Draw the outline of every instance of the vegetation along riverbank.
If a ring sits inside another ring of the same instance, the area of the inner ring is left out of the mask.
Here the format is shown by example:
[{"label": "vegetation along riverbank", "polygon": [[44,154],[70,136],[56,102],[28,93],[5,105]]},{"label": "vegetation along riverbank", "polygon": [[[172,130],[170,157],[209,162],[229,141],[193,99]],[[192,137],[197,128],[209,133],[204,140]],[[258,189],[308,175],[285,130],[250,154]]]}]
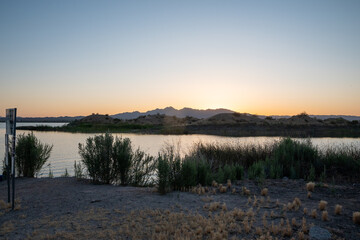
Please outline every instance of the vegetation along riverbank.
[{"label": "vegetation along riverbank", "polygon": [[265,118],[261,118],[255,115],[235,113],[223,113],[204,119],[199,119],[192,117],[178,118],[174,116],[160,115],[161,114],[153,115],[141,116],[135,119],[124,120],[113,118],[107,115],[94,114],[78,120],[75,120],[64,126],[57,127],[43,126],[29,126],[17,127],[21,130],[50,131],[78,132],[87,133],[100,133],[105,132],[124,133],[165,134],[206,134],[228,136],[272,136],[295,137],[360,137],[360,124],[358,120],[349,121],[342,118],[330,118],[324,120],[313,118],[304,113],[287,118],[276,119],[269,117]]}]

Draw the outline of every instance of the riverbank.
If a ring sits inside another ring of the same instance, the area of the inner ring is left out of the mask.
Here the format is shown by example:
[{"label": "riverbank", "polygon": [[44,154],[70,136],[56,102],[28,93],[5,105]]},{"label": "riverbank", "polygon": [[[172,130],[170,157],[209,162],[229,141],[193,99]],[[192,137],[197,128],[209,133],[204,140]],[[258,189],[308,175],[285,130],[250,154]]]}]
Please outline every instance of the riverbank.
[{"label": "riverbank", "polygon": [[[317,185],[308,199],[304,180],[265,180],[262,186],[257,185],[252,181],[239,181],[224,193],[217,191],[214,195],[214,188],[207,188],[208,192],[201,194],[174,191],[166,195],[159,195],[154,188],[123,187],[107,185],[94,185],[86,181],[78,181],[74,178],[43,178],[41,179],[16,179],[16,193],[17,203],[15,211],[11,211],[1,203],[0,218],[0,238],[9,239],[98,239],[102,238],[115,239],[131,238],[142,239],[175,239],[179,234],[183,237],[217,239],[216,237],[253,239],[268,233],[275,237],[287,239],[294,237],[299,240],[301,234],[309,237],[311,226],[320,227],[330,232],[333,239],[358,239],[360,235],[360,226],[352,223],[352,213],[360,210],[360,183],[322,186]],[[322,199],[327,201],[327,219],[322,219],[322,213],[319,209],[319,203]],[[0,183],[0,201],[5,201],[7,186],[5,181]],[[343,208],[340,215],[335,215],[334,210],[336,204],[341,204]],[[243,194],[243,186],[252,192],[249,196]],[[267,196],[261,196],[261,191],[264,187],[268,189]],[[311,212],[315,208],[317,213],[316,219],[312,217]],[[301,200],[297,204],[293,204],[295,198]]]},{"label": "riverbank", "polygon": [[86,133],[101,133],[105,132],[120,133],[162,134],[172,134],[176,135],[189,134],[199,134],[240,137],[259,136],[301,137],[360,137],[360,123],[357,121],[350,121],[340,118],[323,120],[312,118],[305,114],[296,115],[287,119],[276,119],[268,118],[262,119],[254,115],[234,113],[220,114],[206,119],[199,119],[188,117],[184,118],[162,115],[154,115],[142,116],[136,119],[126,120],[114,119],[106,115],[99,115],[95,114],[72,122],[66,125],[54,127],[46,126],[28,126],[18,127],[19,130],[44,131],[52,131]]}]

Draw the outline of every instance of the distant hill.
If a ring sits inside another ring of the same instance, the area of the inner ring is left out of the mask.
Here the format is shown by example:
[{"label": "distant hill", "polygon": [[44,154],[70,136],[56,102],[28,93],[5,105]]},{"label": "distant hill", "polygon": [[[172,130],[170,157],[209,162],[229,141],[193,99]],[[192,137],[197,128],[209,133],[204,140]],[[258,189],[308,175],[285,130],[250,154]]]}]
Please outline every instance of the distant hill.
[{"label": "distant hill", "polygon": [[[355,120],[360,121],[360,116],[342,115],[309,115],[309,117],[314,118],[321,120],[337,118],[342,118],[346,120],[351,121]],[[285,119],[290,118],[293,116],[287,115],[271,115],[268,117],[271,117],[275,119]],[[258,115],[259,118],[264,119],[269,116],[262,115]]]},{"label": "distant hill", "polygon": [[111,117],[125,120],[131,119],[135,119],[141,116],[152,115],[160,114],[161,115],[174,116],[180,118],[191,117],[201,119],[208,118],[221,113],[234,113],[234,111],[226,109],[213,109],[201,110],[189,108],[185,108],[178,110],[172,107],[167,107],[163,109],[157,109],[145,112],[137,112],[139,111],[121,113],[113,115],[111,115]]},{"label": "distant hill", "polygon": [[[158,115],[174,116],[178,118],[192,117],[198,119],[207,119],[219,114],[230,113],[234,113],[236,112],[231,110],[222,108],[218,109],[209,109],[203,110],[188,108],[183,108],[179,110],[172,107],[167,107],[163,109],[159,109],[159,108],[145,112],[133,111],[135,112],[127,112],[115,114],[109,116],[115,119],[127,120],[136,119],[141,116],[154,115]],[[69,122],[81,119],[86,116],[77,116],[73,117],[65,116],[59,117],[17,117],[18,122]],[[336,119],[342,118],[346,120],[351,121],[355,120],[360,121],[360,116],[342,115],[309,115],[309,117],[319,119],[317,120]],[[255,116],[261,119],[269,118],[270,117],[274,119],[288,119],[293,116],[287,115],[273,115],[269,116],[261,115],[256,115],[246,114],[249,116]],[[241,121],[238,116],[233,116],[231,121]],[[0,122],[5,122],[5,117],[0,117]],[[229,119],[225,120],[228,121]]]}]

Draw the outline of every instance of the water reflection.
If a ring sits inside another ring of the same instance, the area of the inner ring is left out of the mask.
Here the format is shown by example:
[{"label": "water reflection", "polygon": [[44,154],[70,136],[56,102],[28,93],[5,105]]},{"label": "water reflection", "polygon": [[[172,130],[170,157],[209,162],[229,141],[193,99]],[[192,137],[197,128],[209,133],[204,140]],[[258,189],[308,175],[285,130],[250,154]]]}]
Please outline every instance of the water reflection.
[{"label": "water reflection", "polygon": [[[186,154],[194,143],[198,142],[209,143],[215,142],[221,144],[221,143],[240,144],[267,144],[279,139],[279,137],[229,137],[206,135],[155,135],[133,134],[125,133],[127,134],[114,134],[114,136],[130,138],[134,148],[140,147],[144,151],[149,154],[156,156],[161,148],[166,144],[181,145],[180,154],[182,155]],[[52,153],[48,162],[53,172],[54,176],[60,176],[65,173],[65,168],[67,169],[70,175],[73,175],[73,165],[75,160],[79,162],[78,145],[80,143],[85,143],[85,139],[96,134],[82,133],[45,132],[33,132],[42,142],[54,145]],[[332,146],[348,146],[353,145],[360,148],[360,138],[312,138],[312,143],[322,149]],[[3,160],[4,152],[4,144],[5,124],[0,122],[0,159]],[[41,125],[60,126],[65,123],[18,123],[17,126],[28,126]],[[41,172],[41,176],[48,177],[49,167],[44,167]],[[27,133],[30,131],[17,131],[17,134]],[[0,162],[0,169],[2,169],[2,161]]]}]

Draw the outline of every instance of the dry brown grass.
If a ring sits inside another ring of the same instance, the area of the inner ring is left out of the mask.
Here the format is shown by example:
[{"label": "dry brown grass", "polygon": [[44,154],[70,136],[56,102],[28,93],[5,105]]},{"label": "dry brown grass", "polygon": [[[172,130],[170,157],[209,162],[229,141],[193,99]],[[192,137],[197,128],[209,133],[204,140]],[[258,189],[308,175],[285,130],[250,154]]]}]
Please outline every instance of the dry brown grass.
[{"label": "dry brown grass", "polygon": [[311,192],[308,192],[307,194],[307,198],[311,198]]},{"label": "dry brown grass", "polygon": [[261,195],[263,196],[267,196],[268,194],[268,188],[263,188],[261,191]]},{"label": "dry brown grass", "polygon": [[359,224],[360,226],[360,212],[354,212],[353,215],[353,221],[355,224]]},{"label": "dry brown grass", "polygon": [[305,209],[304,207],[303,212],[305,216],[308,212],[308,209],[306,208]]},{"label": "dry brown grass", "polygon": [[328,217],[328,212],[327,211],[323,211],[322,214],[322,221],[328,221],[329,220]]},{"label": "dry brown grass", "polygon": [[226,193],[227,191],[227,187],[223,186],[219,187],[220,194],[221,193]]},{"label": "dry brown grass", "polygon": [[321,200],[319,203],[319,209],[322,211],[326,209],[328,203],[326,202],[328,201]]},{"label": "dry brown grass", "polygon": [[231,180],[229,178],[227,181],[227,187],[230,189],[232,185]]},{"label": "dry brown grass", "polygon": [[306,187],[307,191],[313,192],[315,187],[315,183],[314,182],[310,182],[306,184]]},{"label": "dry brown grass", "polygon": [[0,236],[3,235],[13,232],[15,229],[14,224],[10,221],[6,221],[8,222],[5,222],[1,225],[0,230]]},{"label": "dry brown grass", "polygon": [[311,214],[310,214],[312,218],[315,218],[313,219],[317,218],[317,210],[316,209],[312,209]]},{"label": "dry brown grass", "polygon": [[335,215],[341,215],[342,211],[342,206],[338,204],[336,204],[335,209]]}]

